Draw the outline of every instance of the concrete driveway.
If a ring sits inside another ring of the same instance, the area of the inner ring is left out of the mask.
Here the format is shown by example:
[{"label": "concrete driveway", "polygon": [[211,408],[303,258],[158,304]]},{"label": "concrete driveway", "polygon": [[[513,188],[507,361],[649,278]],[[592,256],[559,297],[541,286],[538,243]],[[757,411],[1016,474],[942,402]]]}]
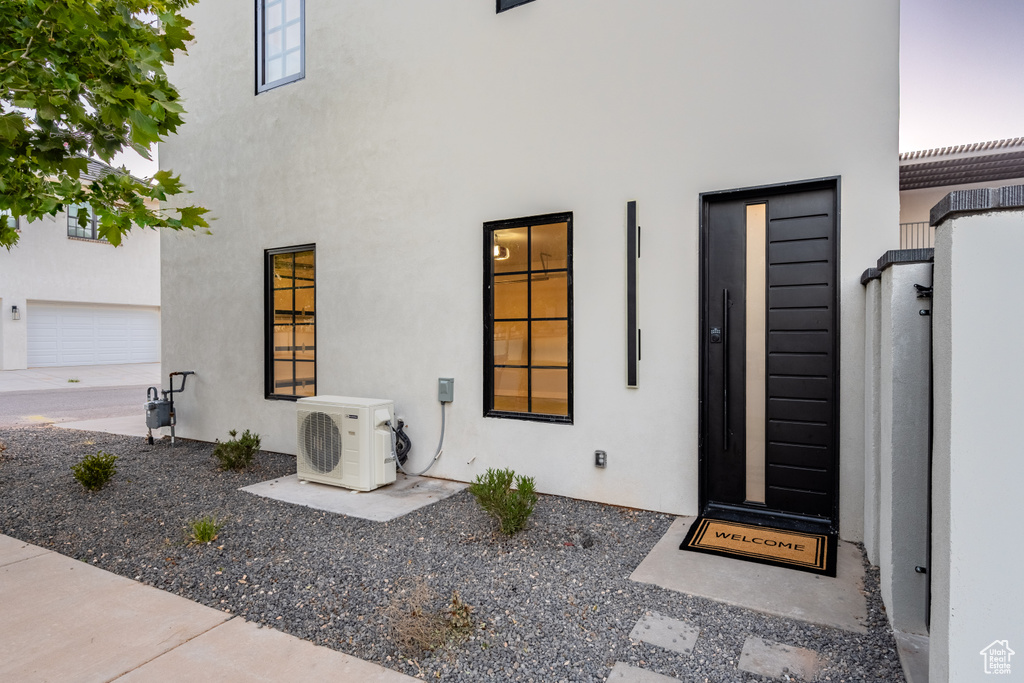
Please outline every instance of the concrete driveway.
[{"label": "concrete driveway", "polygon": [[146,436],[144,408],[147,386],[165,388],[166,382],[159,363],[60,367],[0,371],[0,427],[52,424],[58,427],[136,436]]}]

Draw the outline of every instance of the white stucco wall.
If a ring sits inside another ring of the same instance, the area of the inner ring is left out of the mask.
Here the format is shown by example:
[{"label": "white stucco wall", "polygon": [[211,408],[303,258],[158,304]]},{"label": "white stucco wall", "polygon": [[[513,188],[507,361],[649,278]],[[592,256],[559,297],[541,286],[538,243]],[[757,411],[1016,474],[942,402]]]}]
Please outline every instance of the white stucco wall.
[{"label": "white stucco wall", "polygon": [[[1020,363],[1020,346],[1024,331],[1017,301],[1024,284],[1018,256],[1024,251],[1024,211],[1017,210],[948,219],[937,228],[935,269],[934,332],[935,393],[932,612],[929,679],[934,683],[985,680],[981,650],[996,640],[1007,640],[1011,649],[1024,653],[1024,582],[1020,581],[1024,554],[1017,529],[1021,519],[1020,485],[1024,478],[1019,429],[1021,407],[1024,403],[1024,363]],[[1023,667],[1020,653],[1011,659],[1013,674],[999,677],[1004,680],[1019,680]]]},{"label": "white stucco wall", "polygon": [[[704,3],[540,0],[497,16],[492,3],[450,0],[307,4],[306,79],[256,96],[254,90],[253,5],[246,0],[217,0],[192,8],[197,40],[172,76],[187,98],[187,125],[160,150],[161,165],[178,171],[216,218],[212,235],[164,234],[163,359],[165,370],[196,370],[196,382],[177,400],[179,435],[211,441],[235,427],[257,429],[268,449],[294,453],[295,405],[263,398],[263,260],[265,248],[317,244],[318,393],[392,398],[410,426],[416,468],[438,437],[437,377],[456,378],[444,454],[430,474],[467,481],[493,465],[535,476],[540,491],[678,513],[696,513],[698,505],[698,193],[836,175],[841,176],[841,524],[843,537],[860,540],[863,526],[863,268],[897,241],[898,4],[885,0],[838,4],[808,1]],[[482,418],[482,223],[558,211],[574,212],[574,426]],[[638,390],[625,388],[625,203],[637,199],[643,234],[640,299],[643,352]],[[608,451],[608,469],[593,467],[593,450]]]},{"label": "white stucco wall", "polygon": [[[33,302],[126,305],[160,307],[160,237],[156,231],[135,229],[125,236],[121,245],[115,248],[104,241],[68,239],[66,213],[28,223],[23,218],[19,243],[10,250],[0,248],[0,370],[27,368],[27,330]],[[11,321],[11,307],[15,304],[21,312],[21,320]]]}]

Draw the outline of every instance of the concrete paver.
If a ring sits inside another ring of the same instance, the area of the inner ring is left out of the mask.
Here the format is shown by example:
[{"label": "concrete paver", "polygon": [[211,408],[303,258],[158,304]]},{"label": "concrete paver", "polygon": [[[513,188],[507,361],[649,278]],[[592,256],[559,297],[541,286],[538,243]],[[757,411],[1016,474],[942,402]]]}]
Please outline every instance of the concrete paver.
[{"label": "concrete paver", "polygon": [[209,681],[283,681],[332,680],[354,683],[397,683],[414,680],[408,676],[255,624],[42,548],[0,534],[0,604],[4,605],[0,626],[0,681],[113,681],[196,680]]},{"label": "concrete paver", "polygon": [[614,682],[619,683],[678,683],[678,679],[670,677],[643,669],[638,667],[634,667],[622,662],[616,662],[607,680],[610,683]]},{"label": "concrete paver", "polygon": [[691,653],[699,635],[699,629],[685,622],[667,617],[656,612],[648,612],[638,622],[630,634],[630,639],[643,642],[684,654]]},{"label": "concrete paver", "polygon": [[183,680],[234,682],[264,681],[270,683],[285,681],[349,681],[353,683],[397,683],[414,680],[402,674],[269,628],[261,628],[255,624],[236,618],[189,641],[118,679],[118,683]]},{"label": "concrete paver", "polygon": [[108,681],[224,622],[229,615],[135,582],[52,552],[0,567],[0,602],[4,607],[4,617],[0,624],[0,680],[17,681],[40,680]]},{"label": "concrete paver", "polygon": [[896,630],[894,634],[905,677],[909,683],[929,683],[929,662],[930,640],[929,636],[904,633]]},{"label": "concrete paver", "polygon": [[315,482],[300,483],[296,474],[244,487],[241,490],[252,494],[313,508],[374,521],[388,521],[453,495],[468,487],[464,483],[398,473],[395,483],[367,492],[359,492]]},{"label": "concrete paver", "polygon": [[747,672],[769,677],[791,680],[795,678],[802,681],[814,681],[820,667],[820,661],[816,652],[806,649],[782,644],[751,636],[746,638],[740,657],[738,668]]},{"label": "concrete paver", "polygon": [[34,545],[22,542],[7,536],[0,535],[0,567],[50,552],[44,549]]},{"label": "concrete paver", "polygon": [[833,578],[784,568],[758,564],[730,558],[680,550],[679,547],[694,517],[680,517],[674,521],[666,534],[630,576],[633,580],[762,612],[860,633],[866,633],[867,603],[863,590],[864,571],[860,552],[856,546],[840,541],[837,552],[837,577]]}]

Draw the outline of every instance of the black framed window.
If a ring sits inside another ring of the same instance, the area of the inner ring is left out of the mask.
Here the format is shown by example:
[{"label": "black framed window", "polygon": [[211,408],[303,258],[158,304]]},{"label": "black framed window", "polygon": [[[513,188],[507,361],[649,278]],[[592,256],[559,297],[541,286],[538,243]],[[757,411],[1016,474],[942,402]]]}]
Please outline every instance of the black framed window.
[{"label": "black framed window", "polygon": [[561,213],[484,223],[484,415],[489,416],[571,423],[573,418],[572,246],[572,213]]},{"label": "black framed window", "polygon": [[103,241],[107,241],[105,237],[101,236],[98,231],[98,221],[94,209],[88,204],[76,204],[69,207],[67,213],[67,233],[69,238]]},{"label": "black framed window", "polygon": [[291,400],[316,395],[315,252],[315,244],[266,250],[265,270],[266,284],[266,343],[265,394],[267,398]]},{"label": "black framed window", "polygon": [[533,1],[534,0],[496,0],[497,4],[497,13],[499,13]]},{"label": "black framed window", "polygon": [[305,70],[304,0],[256,0],[257,14],[257,92],[268,90],[303,78]]}]

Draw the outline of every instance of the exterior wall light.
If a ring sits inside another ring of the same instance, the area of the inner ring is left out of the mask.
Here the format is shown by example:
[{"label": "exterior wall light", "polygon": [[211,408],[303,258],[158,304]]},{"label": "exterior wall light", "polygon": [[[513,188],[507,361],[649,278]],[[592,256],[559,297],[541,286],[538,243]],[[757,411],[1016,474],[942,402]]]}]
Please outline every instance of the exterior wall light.
[{"label": "exterior wall light", "polygon": [[20,312],[17,305],[11,306],[11,312],[12,320],[20,320]]}]

